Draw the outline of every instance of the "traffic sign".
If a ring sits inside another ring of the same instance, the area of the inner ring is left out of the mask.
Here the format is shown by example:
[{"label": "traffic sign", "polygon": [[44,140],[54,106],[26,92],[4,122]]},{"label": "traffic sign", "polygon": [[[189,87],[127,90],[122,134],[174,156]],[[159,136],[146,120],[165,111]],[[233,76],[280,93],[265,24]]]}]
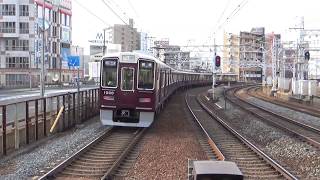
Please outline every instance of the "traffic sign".
[{"label": "traffic sign", "polygon": [[78,56],[68,56],[68,66],[71,67],[79,67],[80,65],[80,57]]}]

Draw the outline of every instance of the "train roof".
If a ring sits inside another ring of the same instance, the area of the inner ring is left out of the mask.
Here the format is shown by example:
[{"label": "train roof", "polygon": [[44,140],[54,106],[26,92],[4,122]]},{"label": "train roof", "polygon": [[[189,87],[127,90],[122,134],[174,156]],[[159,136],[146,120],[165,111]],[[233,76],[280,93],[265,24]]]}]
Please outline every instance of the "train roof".
[{"label": "train roof", "polygon": [[173,72],[189,74],[199,74],[208,75],[212,75],[212,73],[203,73],[191,72],[178,70],[174,68],[171,67],[158,59],[153,56],[147,54],[135,52],[119,52],[117,53],[111,53],[104,56],[103,57],[102,59],[107,58],[115,57],[119,57],[123,55],[135,55],[135,59],[141,59],[139,58],[145,59],[149,59],[154,61],[158,64],[159,64],[163,67],[168,68],[166,69],[171,69]]}]

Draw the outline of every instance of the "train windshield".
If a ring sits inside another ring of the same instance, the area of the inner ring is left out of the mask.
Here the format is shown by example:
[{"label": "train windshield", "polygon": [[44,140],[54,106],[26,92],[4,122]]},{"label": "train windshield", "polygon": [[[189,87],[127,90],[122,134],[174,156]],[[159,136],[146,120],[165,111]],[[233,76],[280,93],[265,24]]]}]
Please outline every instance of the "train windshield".
[{"label": "train windshield", "polygon": [[101,85],[107,87],[117,87],[117,60],[115,59],[108,59],[103,61],[103,65],[102,72],[103,70],[102,76],[102,80]]},{"label": "train windshield", "polygon": [[154,87],[154,62],[140,60],[139,63],[139,67],[138,84],[138,88],[141,89],[153,89]]},{"label": "train windshield", "polygon": [[134,86],[134,69],[130,68],[122,68],[121,73],[121,89],[124,90],[133,90]]}]

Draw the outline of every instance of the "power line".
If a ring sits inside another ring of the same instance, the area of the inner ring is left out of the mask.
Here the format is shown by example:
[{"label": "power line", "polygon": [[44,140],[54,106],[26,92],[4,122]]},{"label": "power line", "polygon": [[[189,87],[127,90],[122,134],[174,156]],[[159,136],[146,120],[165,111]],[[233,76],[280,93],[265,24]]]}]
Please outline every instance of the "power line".
[{"label": "power line", "polygon": [[130,0],[127,0],[129,4],[129,5],[134,12],[137,18],[139,18],[139,15],[133,5]]},{"label": "power line", "polygon": [[231,1],[232,0],[228,0],[228,1],[225,7],[217,21],[216,26],[218,25],[222,18],[225,12],[229,6],[229,5]]},{"label": "power line", "polygon": [[230,14],[225,20],[218,28],[217,30],[219,30],[223,27],[225,23],[230,22],[231,19],[245,6],[248,2],[248,0],[243,0]]},{"label": "power line", "polygon": [[78,5],[84,9],[90,14],[95,17],[106,25],[108,26],[112,26],[110,24],[105,21],[105,20],[101,18],[90,10],[85,6],[83,5],[79,2],[77,1],[79,0],[74,0]]},{"label": "power line", "polygon": [[125,17],[125,18],[129,19],[129,17],[126,12],[126,11],[122,9],[120,5],[118,4],[113,0],[107,0],[112,3],[113,3],[113,5],[117,7]]},{"label": "power line", "polygon": [[[121,20],[121,21],[127,25],[128,25],[121,17],[116,11],[115,13],[115,10],[104,0],[101,1],[109,8],[109,11],[110,9],[113,13],[114,14]],[[110,3],[109,0],[108,2]]]}]

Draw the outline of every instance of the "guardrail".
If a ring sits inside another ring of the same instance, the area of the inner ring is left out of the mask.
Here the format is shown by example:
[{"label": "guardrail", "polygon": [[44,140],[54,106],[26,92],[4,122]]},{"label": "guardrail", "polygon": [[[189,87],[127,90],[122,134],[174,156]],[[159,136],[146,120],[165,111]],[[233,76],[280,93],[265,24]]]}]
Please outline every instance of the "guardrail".
[{"label": "guardrail", "polygon": [[56,94],[42,98],[36,97],[32,97],[25,100],[0,105],[0,143],[1,145],[0,150],[1,154],[6,155],[8,151],[19,148],[19,147],[36,141],[47,136],[54,119],[63,105],[64,108],[61,117],[57,125],[57,130],[53,133],[64,131],[98,114],[100,101],[99,94],[99,88],[93,88],[91,89],[81,90],[79,93],[77,92],[62,93]]}]

